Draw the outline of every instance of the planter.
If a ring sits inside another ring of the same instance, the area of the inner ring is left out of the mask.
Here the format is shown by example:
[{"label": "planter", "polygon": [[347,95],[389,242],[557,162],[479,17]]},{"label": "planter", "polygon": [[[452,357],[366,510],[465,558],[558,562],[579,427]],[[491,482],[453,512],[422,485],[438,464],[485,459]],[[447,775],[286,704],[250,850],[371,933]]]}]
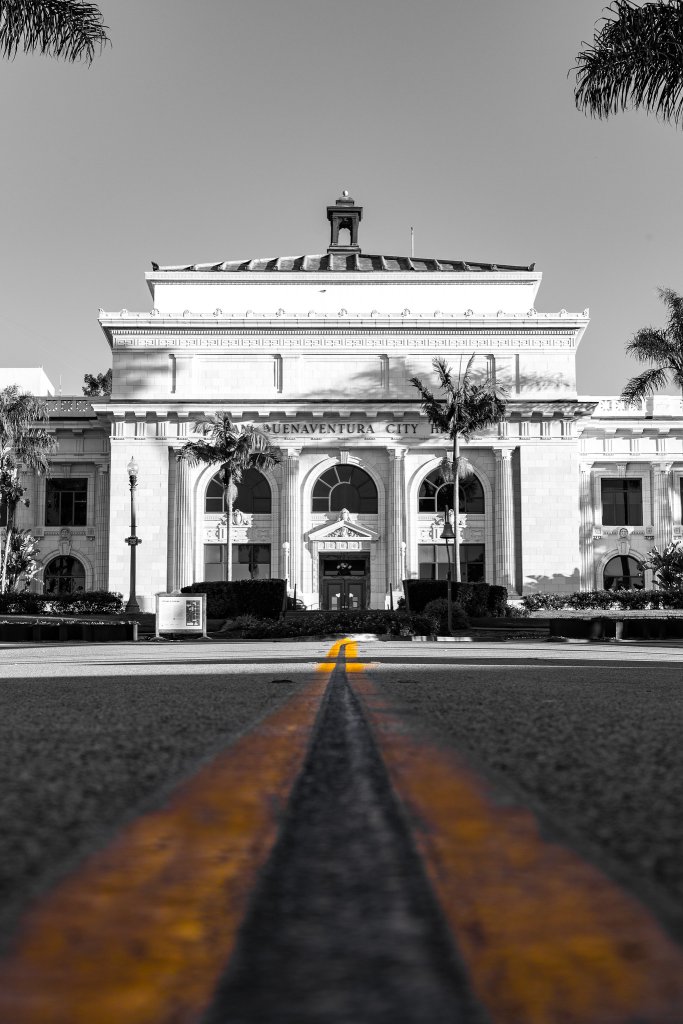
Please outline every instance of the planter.
[{"label": "planter", "polygon": [[0,622],[0,642],[25,643],[90,641],[95,642],[116,642],[137,640],[138,626],[133,622],[114,622],[105,624],[94,622],[48,622],[40,621]]},{"label": "planter", "polygon": [[584,639],[596,641],[613,639],[617,640],[638,639],[662,640],[683,638],[683,619],[679,616],[666,617],[663,613],[647,616],[632,612],[621,617],[618,612],[613,612],[609,615],[559,617],[551,617],[550,622],[551,637],[562,637],[572,639]]}]

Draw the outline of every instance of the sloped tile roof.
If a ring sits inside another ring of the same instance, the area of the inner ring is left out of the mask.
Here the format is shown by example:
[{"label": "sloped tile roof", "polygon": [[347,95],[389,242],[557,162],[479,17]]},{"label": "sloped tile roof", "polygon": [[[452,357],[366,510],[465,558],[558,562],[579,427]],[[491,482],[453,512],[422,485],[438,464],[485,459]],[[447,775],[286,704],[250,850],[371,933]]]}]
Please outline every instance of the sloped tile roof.
[{"label": "sloped tile roof", "polygon": [[206,273],[213,272],[237,273],[242,272],[266,273],[271,272],[319,272],[323,271],[342,272],[346,271],[365,272],[457,272],[532,272],[536,264],[522,266],[462,261],[376,255],[369,255],[361,253],[326,253],[324,254],[280,257],[171,266],[161,266],[152,262],[153,271]]}]

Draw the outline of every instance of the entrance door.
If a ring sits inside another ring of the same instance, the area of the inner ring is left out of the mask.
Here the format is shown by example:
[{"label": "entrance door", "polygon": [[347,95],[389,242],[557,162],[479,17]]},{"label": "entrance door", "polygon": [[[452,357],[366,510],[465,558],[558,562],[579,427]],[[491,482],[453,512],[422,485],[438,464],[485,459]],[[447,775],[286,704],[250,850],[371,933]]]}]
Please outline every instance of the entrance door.
[{"label": "entrance door", "polygon": [[353,557],[340,554],[332,556],[321,556],[321,607],[325,610],[359,610],[366,607],[367,599],[368,565],[366,556]]}]

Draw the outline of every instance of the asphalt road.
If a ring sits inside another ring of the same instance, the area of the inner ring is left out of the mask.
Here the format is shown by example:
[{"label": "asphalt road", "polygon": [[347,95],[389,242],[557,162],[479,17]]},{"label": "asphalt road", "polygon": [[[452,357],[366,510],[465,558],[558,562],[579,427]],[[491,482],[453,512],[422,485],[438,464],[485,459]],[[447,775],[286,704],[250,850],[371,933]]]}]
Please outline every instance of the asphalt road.
[{"label": "asphalt road", "polygon": [[74,867],[84,855],[105,845],[124,822],[162,803],[178,782],[283,701],[296,689],[308,666],[288,666],[286,681],[278,671],[263,672],[258,665],[242,665],[230,672],[223,659],[217,663],[186,662],[188,649],[173,648],[174,662],[149,665],[129,648],[33,648],[20,655],[17,648],[3,647],[0,668],[0,943],[8,941],[18,917],[30,901]]},{"label": "asphalt road", "polygon": [[597,659],[585,665],[514,663],[494,666],[462,664],[452,669],[423,666],[417,674],[413,669],[386,665],[372,673],[383,691],[414,727],[463,752],[503,790],[512,793],[538,813],[546,834],[562,837],[643,897],[681,941],[683,931],[683,666],[650,660],[645,664],[615,664]]},{"label": "asphalt road", "polygon": [[[574,850],[638,896],[681,944],[683,940],[683,753],[680,742],[683,708],[683,647],[549,644],[528,642],[455,645],[360,641],[357,664],[327,692],[307,756],[286,808],[278,811],[280,836],[257,880],[237,943],[207,990],[206,1024],[283,1024],[296,1021],[371,1024],[484,1019],[467,982],[457,941],[452,940],[412,831],[417,824],[390,783],[383,759],[354,690],[371,702],[377,693],[400,726],[389,725],[382,752],[396,727],[428,759],[430,750],[455,753],[490,782],[501,808],[515,803],[531,809],[551,843]],[[200,778],[217,754],[264,721],[267,750],[269,713],[307,691],[331,643],[20,646],[0,645],[0,925],[9,943],[22,912],[64,876],[76,877],[89,854],[107,847],[123,827],[163,805],[184,778]],[[135,1019],[155,1024],[195,1019],[181,1015],[149,1017]],[[668,1015],[637,1017],[658,1024],[679,1020]],[[600,1015],[569,1020],[603,1024]],[[503,1024],[522,1024],[503,1013]],[[221,800],[233,804],[228,785]],[[363,669],[354,688],[353,668]]]}]

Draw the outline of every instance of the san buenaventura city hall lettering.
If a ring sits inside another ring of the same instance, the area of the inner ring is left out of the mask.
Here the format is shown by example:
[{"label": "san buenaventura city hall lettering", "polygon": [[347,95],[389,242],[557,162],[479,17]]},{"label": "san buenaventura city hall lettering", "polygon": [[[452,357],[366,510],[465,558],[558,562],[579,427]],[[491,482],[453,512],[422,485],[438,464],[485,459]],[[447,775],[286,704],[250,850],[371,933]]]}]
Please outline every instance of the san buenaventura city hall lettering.
[{"label": "san buenaventura city hall lettering", "polygon": [[[574,356],[588,324],[588,312],[538,313],[535,303],[542,276],[535,268],[449,259],[365,254],[358,240],[362,210],[346,192],[327,209],[331,240],[324,253],[152,268],[146,275],[153,302],[149,312],[100,312],[99,322],[112,352],[113,394],[105,399],[49,398],[50,426],[60,444],[48,477],[27,478],[31,499],[17,523],[37,535],[44,572],[34,586],[128,591],[130,509],[126,467],[132,457],[138,465],[138,595],[144,609],[152,610],[155,594],[223,575],[225,557],[231,557],[233,577],[278,576],[310,607],[382,607],[401,596],[403,578],[444,578],[447,554],[441,536],[449,493],[440,476],[440,462],[449,445],[423,415],[411,376],[434,382],[432,359],[439,355],[456,368],[474,353],[476,371],[507,387],[509,399],[504,420],[464,445],[475,475],[461,487],[459,530],[463,580],[497,582],[514,594],[649,584],[642,560],[649,549],[682,535],[683,434],[680,399],[662,396],[628,408],[616,398],[578,396]],[[246,474],[237,494],[229,556],[222,492],[213,466],[193,466],[176,458],[199,419],[224,410],[236,424],[255,423],[278,446],[282,460],[272,472]]]}]

